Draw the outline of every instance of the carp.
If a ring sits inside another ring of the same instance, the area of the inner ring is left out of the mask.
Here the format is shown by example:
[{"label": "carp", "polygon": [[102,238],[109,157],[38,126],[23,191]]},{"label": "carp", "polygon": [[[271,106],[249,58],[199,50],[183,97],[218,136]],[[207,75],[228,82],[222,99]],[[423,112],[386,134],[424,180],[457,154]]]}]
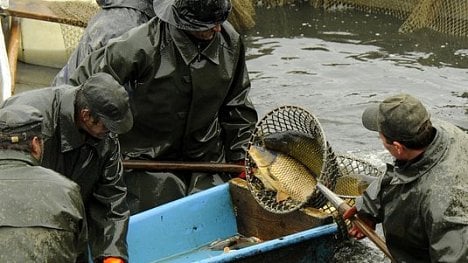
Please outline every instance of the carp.
[{"label": "carp", "polygon": [[361,195],[368,186],[370,184],[356,176],[344,175],[337,179],[334,191],[337,194],[343,196],[357,196]]},{"label": "carp", "polygon": [[[316,175],[320,176],[323,164],[325,145],[321,145],[319,140],[311,135],[297,131],[284,131],[267,135],[262,138],[262,142],[268,149],[286,154],[294,158],[311,170]],[[340,169],[337,162],[332,162],[335,153],[328,152],[329,163],[326,164],[333,167],[329,167],[329,172],[334,172],[334,174],[327,174],[329,180],[333,180],[336,184],[334,190],[337,194],[347,196],[356,196],[361,195],[368,186],[375,178],[364,174],[356,173],[351,173],[344,168]],[[333,187],[330,183],[326,187]],[[329,147],[328,142],[326,142],[326,146]]]},{"label": "carp", "polygon": [[276,202],[280,202],[290,198],[296,201],[302,202],[306,202],[311,196],[314,193],[317,182],[313,173],[300,162],[286,154],[269,150],[264,147],[252,145],[249,149],[248,153],[257,166],[253,173],[263,184],[266,189],[276,191]]},{"label": "carp", "polygon": [[372,182],[377,179],[377,177],[368,175],[364,173],[359,173],[345,170],[344,167],[341,170],[341,176],[336,179],[336,184],[334,190],[335,193],[342,196],[358,196],[363,194],[363,193]]},{"label": "carp", "polygon": [[297,131],[284,131],[270,134],[262,138],[262,141],[266,148],[278,152],[291,156],[303,164],[316,175],[320,175],[322,170],[324,155],[324,146],[318,143],[321,142],[310,135]]}]

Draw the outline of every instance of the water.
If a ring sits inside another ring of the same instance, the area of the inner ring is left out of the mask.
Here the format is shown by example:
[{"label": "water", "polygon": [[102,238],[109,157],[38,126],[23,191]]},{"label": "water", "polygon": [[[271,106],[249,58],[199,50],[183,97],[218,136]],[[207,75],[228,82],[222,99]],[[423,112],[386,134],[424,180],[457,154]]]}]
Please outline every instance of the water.
[{"label": "water", "polygon": [[[366,107],[391,95],[402,92],[410,93],[422,101],[434,117],[447,120],[463,128],[468,130],[468,39],[453,38],[426,30],[407,35],[398,33],[398,29],[402,21],[386,15],[368,14],[347,9],[338,9],[332,12],[326,12],[304,5],[300,6],[268,9],[258,8],[256,14],[256,27],[244,34],[247,48],[247,64],[252,84],[251,97],[261,116],[280,106],[287,105],[300,106],[312,112],[319,120],[331,145],[335,152],[351,153],[364,158],[377,165],[392,160],[381,144],[377,134],[362,127],[361,114]],[[366,239],[364,241],[344,244],[339,250],[337,262],[380,262],[385,261],[382,253]]]},{"label": "water", "polygon": [[247,63],[252,83],[251,96],[261,116],[275,108],[284,105],[294,105],[303,107],[311,111],[320,121],[332,146],[339,151],[374,151],[383,149],[375,133],[371,133],[362,127],[360,117],[365,107],[386,97],[401,92],[410,93],[422,100],[431,112],[432,116],[448,120],[464,128],[468,128],[468,69],[468,40],[463,41],[425,32],[409,35],[398,34],[398,28],[403,21],[382,15],[370,15],[350,10],[338,10],[334,12],[326,12],[305,6],[265,9],[256,9],[256,27],[245,35],[247,50]]}]

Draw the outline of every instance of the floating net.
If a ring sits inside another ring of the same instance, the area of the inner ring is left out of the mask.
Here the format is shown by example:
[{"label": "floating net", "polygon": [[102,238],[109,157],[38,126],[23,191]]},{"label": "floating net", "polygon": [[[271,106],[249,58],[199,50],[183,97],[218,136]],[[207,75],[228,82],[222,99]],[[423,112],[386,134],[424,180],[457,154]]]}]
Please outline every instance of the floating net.
[{"label": "floating net", "polygon": [[420,29],[428,28],[438,32],[455,36],[468,37],[468,1],[464,0],[307,0],[256,0],[257,6],[272,7],[278,7],[303,3],[308,3],[314,7],[326,10],[332,10],[338,7],[347,7],[369,13],[380,13],[393,16],[404,21],[398,30],[403,33],[410,33]]},{"label": "floating net", "polygon": [[403,33],[410,33],[423,28],[431,29],[438,32],[455,36],[468,37],[468,1],[464,0],[310,0],[306,1],[296,0],[258,0],[257,5],[272,7],[290,5],[307,2],[316,8],[321,8],[327,10],[331,10],[337,7],[347,7],[369,13],[380,13],[393,16],[404,21],[398,30]]}]

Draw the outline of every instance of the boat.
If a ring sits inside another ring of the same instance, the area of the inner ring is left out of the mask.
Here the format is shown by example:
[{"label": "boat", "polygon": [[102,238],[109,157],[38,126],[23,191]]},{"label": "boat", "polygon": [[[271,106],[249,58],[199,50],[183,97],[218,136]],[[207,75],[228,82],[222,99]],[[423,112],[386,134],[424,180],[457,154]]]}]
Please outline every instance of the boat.
[{"label": "boat", "polygon": [[[131,216],[127,240],[129,250],[130,262],[230,262],[234,261],[253,262],[284,260],[290,262],[328,262],[336,246],[338,229],[331,215],[314,208],[305,208],[289,214],[276,214],[269,212],[260,206],[250,193],[246,180],[234,179],[228,183],[204,191]],[[31,72],[38,70],[44,73],[44,68],[54,68],[49,72],[56,73],[60,65],[66,63],[63,38],[59,31],[59,22],[69,25],[83,27],[76,20],[64,21],[62,17],[55,17],[46,2],[31,0],[10,1],[10,7],[4,11],[12,18],[9,35],[0,34],[0,63],[2,94],[0,100],[4,100],[19,90],[14,87],[18,82],[15,76],[36,75]],[[261,241],[239,249],[215,249],[209,245],[238,236],[253,237]],[[30,71],[24,72],[16,71],[16,65],[23,62],[37,66]],[[45,79],[44,87],[55,74],[46,73],[38,79]],[[54,26],[54,34],[44,34],[44,30],[51,31],[43,25]],[[40,40],[45,37],[48,39],[44,48],[38,47]],[[165,169],[168,163],[157,164]],[[58,37],[52,42],[51,35]],[[192,164],[190,168],[196,169]]]},{"label": "boat", "polygon": [[[238,177],[226,183],[131,216],[127,240],[128,244],[129,261],[142,263],[149,262],[330,262],[334,254],[334,250],[341,238],[339,234],[338,227],[330,214],[311,207],[302,208],[291,213],[279,214],[270,212],[261,207],[255,200],[250,192],[246,181]],[[237,236],[252,237],[261,242],[254,242],[239,249],[231,249],[227,246],[219,248],[212,245],[227,240],[235,240]]]}]

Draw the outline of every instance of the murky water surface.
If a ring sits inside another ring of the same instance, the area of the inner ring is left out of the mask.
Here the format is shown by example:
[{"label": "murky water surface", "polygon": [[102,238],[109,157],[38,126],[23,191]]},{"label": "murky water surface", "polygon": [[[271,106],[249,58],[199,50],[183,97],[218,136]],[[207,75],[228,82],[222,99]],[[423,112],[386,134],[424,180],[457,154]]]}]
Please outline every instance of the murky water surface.
[{"label": "murky water surface", "polygon": [[448,120],[464,128],[468,128],[468,40],[453,39],[429,32],[420,32],[409,35],[398,34],[398,29],[402,21],[385,15],[370,15],[350,10],[338,10],[331,13],[305,6],[267,9],[257,9],[256,18],[256,27],[245,35],[247,50],[248,67],[252,83],[252,99],[262,116],[273,109],[283,105],[294,105],[303,107],[311,111],[320,121],[332,146],[338,151],[374,151],[383,149],[375,134],[368,131],[362,127],[360,117],[365,107],[386,97],[401,92],[407,92],[421,99],[431,112],[432,116]]},{"label": "murky water surface", "polygon": [[[287,105],[300,106],[312,112],[320,121],[328,140],[336,152],[344,152],[356,154],[378,164],[391,159],[378,139],[378,135],[363,128],[361,124],[361,115],[365,107],[396,93],[404,92],[412,94],[422,100],[434,117],[447,120],[463,128],[468,130],[468,39],[452,38],[429,31],[417,32],[409,35],[399,34],[398,29],[402,21],[392,17],[343,9],[327,12],[304,5],[293,7],[266,9],[258,8],[256,16],[256,27],[245,34],[247,50],[247,63],[252,83],[251,97],[261,116],[280,106]],[[338,255],[337,262],[383,262],[383,254],[368,241],[344,244]]]}]

